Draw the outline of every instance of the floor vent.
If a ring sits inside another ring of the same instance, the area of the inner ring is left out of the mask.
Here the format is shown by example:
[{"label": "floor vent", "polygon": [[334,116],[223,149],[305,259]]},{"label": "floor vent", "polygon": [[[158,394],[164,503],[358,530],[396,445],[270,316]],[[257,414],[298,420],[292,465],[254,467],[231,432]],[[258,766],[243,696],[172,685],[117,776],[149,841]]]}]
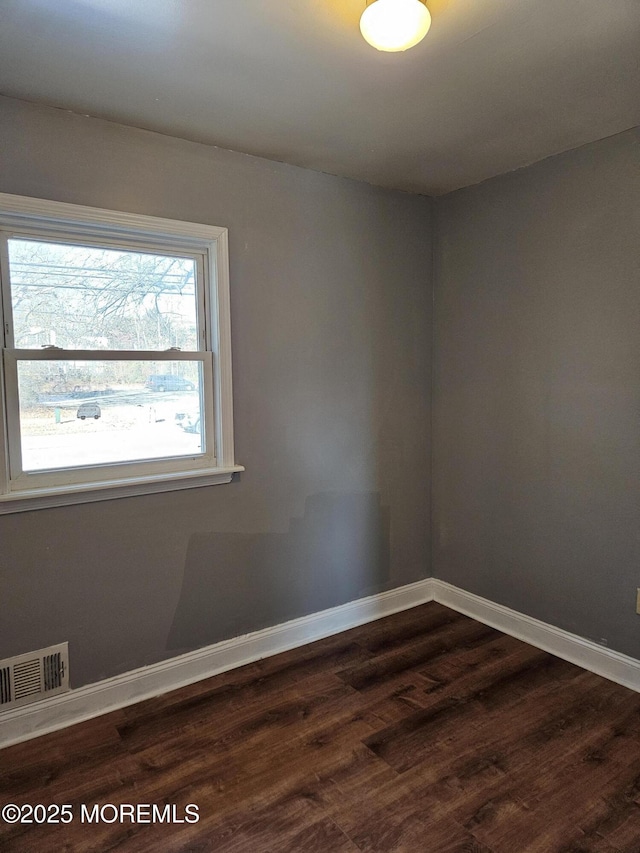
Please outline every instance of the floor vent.
[{"label": "floor vent", "polygon": [[63,643],[58,645],[0,661],[0,712],[64,692],[69,689],[68,657],[68,643]]}]

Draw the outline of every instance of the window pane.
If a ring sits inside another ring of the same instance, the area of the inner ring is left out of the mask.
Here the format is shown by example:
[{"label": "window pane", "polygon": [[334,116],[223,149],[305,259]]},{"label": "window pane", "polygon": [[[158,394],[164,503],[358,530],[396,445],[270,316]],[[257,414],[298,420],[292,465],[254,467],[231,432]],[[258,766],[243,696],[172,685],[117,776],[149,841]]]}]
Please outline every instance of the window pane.
[{"label": "window pane", "polygon": [[38,471],[101,464],[202,455],[205,449],[202,399],[203,375],[201,361],[34,361],[22,360],[17,363],[20,409],[22,467],[24,471]]},{"label": "window pane", "polygon": [[8,242],[15,348],[37,348],[43,345],[55,345],[63,348],[92,349],[164,350],[173,347],[194,351],[200,349],[198,342],[195,280],[196,266],[194,259],[132,251],[11,238]]}]

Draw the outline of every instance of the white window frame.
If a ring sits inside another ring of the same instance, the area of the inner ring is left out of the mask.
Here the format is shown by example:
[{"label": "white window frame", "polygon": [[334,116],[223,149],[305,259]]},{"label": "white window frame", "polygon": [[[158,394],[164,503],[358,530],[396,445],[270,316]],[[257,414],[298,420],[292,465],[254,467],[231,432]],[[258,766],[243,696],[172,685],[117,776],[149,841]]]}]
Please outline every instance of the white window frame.
[{"label": "white window frame", "polygon": [[[13,235],[72,241],[85,240],[88,244],[180,254],[195,258],[201,280],[198,291],[201,342],[202,347],[195,360],[201,361],[205,386],[203,397],[207,430],[206,453],[200,456],[72,468],[53,472],[21,472],[19,414],[17,407],[16,363],[22,353],[32,359],[62,360],[100,360],[105,358],[105,350],[12,350],[10,286],[8,280],[8,260],[4,252],[0,258],[0,272],[3,278],[0,305],[3,356],[0,377],[0,514],[231,482],[234,473],[245,469],[235,463],[234,451],[228,244],[228,230],[224,228],[0,193],[0,229]],[[158,353],[109,350],[109,356],[124,360],[154,360]],[[170,360],[194,359],[193,353],[170,352]]]}]

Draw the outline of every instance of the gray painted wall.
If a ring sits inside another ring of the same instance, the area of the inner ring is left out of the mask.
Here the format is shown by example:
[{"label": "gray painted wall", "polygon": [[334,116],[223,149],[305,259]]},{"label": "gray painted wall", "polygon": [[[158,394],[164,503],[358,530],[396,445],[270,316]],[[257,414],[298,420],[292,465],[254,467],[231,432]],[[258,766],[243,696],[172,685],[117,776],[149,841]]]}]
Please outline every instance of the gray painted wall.
[{"label": "gray painted wall", "polygon": [[429,505],[430,492],[431,204],[429,200],[13,100],[0,98],[0,191],[225,226],[230,229],[232,327],[237,459],[247,471],[228,485],[0,517],[0,658],[64,640],[70,640],[72,682],[75,687],[210,643],[430,576]]},{"label": "gray painted wall", "polygon": [[445,197],[437,203],[433,472],[434,569],[436,576],[490,599],[640,658],[640,616],[635,615],[635,593],[640,581],[640,133],[634,130]]}]

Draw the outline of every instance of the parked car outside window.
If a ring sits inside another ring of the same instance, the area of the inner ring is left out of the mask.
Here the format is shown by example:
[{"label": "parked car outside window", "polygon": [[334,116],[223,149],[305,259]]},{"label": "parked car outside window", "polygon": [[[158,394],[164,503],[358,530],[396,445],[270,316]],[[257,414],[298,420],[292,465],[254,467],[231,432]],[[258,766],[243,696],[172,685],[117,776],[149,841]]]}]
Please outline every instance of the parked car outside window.
[{"label": "parked car outside window", "polygon": [[87,418],[93,418],[97,420],[101,417],[101,411],[100,406],[96,403],[88,402],[80,405],[77,411],[77,418],[84,420]]},{"label": "parked car outside window", "polygon": [[150,375],[146,382],[146,387],[152,390],[161,392],[168,391],[180,391],[195,390],[195,383],[178,376],[170,374],[161,374],[159,375]]}]

